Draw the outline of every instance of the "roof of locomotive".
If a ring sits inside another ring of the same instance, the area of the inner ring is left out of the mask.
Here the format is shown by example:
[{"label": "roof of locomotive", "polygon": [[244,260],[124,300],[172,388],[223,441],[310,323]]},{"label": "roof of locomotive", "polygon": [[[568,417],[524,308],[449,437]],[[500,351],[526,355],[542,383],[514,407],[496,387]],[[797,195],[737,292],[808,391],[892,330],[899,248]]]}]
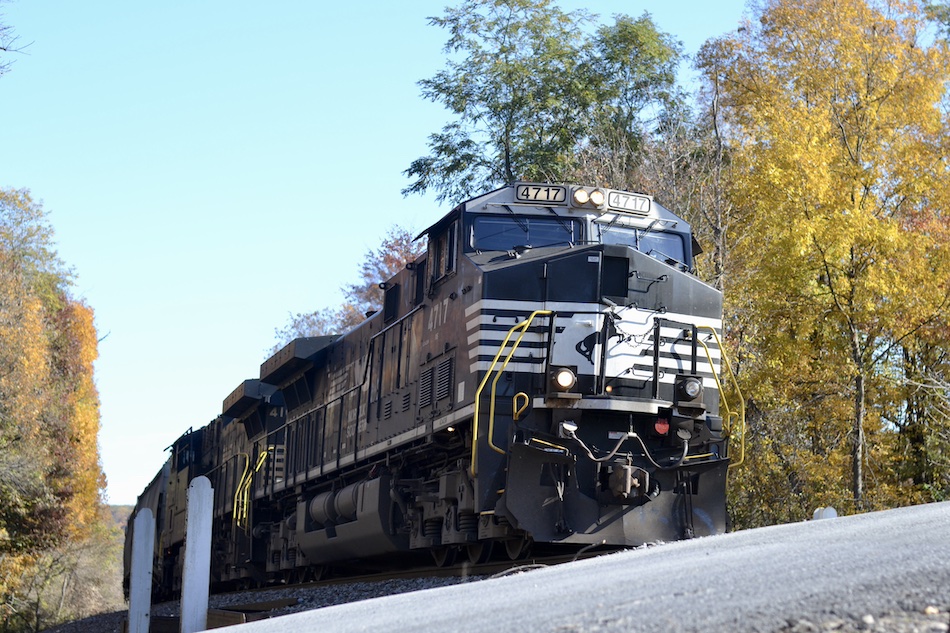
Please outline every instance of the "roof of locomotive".
[{"label": "roof of locomotive", "polygon": [[260,369],[260,380],[280,387],[291,377],[313,363],[316,356],[325,351],[340,335],[335,334],[321,336],[296,338],[282,348],[261,364]]},{"label": "roof of locomotive", "polygon": [[654,200],[650,195],[598,187],[569,184],[554,185],[550,184],[517,182],[480,195],[460,203],[444,216],[420,233],[418,237],[435,233],[462,215],[470,213],[493,214],[533,213],[550,215],[552,211],[558,215],[595,216],[595,220],[614,222],[641,228],[661,226],[664,230],[691,235],[691,226],[687,221]]},{"label": "roof of locomotive", "polygon": [[238,419],[244,417],[250,409],[256,406],[262,401],[269,399],[276,393],[277,387],[257,379],[246,379],[222,402],[222,415]]}]

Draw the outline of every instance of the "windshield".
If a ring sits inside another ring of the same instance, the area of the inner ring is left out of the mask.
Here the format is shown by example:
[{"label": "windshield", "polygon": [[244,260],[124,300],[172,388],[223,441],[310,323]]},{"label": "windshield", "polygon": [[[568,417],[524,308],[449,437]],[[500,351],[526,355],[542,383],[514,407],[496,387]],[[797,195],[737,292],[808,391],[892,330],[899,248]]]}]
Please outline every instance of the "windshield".
[{"label": "windshield", "polygon": [[577,219],[557,217],[515,216],[494,216],[475,216],[472,228],[472,246],[479,251],[511,250],[518,246],[527,246],[535,248],[560,244],[577,243],[581,237],[581,224]]},{"label": "windshield", "polygon": [[606,230],[601,225],[600,237],[603,244],[619,244],[631,246],[642,252],[667,263],[686,266],[686,253],[683,238],[681,234],[658,231],[646,231],[625,227],[613,226]]}]

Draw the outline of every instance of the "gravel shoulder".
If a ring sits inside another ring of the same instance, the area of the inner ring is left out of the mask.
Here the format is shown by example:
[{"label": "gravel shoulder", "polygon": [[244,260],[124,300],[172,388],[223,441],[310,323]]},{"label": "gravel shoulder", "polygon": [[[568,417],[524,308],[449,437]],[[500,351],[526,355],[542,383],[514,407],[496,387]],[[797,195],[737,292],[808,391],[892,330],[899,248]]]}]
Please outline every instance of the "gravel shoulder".
[{"label": "gravel shoulder", "polygon": [[[544,630],[560,633],[622,631],[811,633],[817,631],[868,631],[945,633],[950,629],[950,502],[847,517],[765,528],[629,551],[506,577],[448,586],[412,586],[404,583],[423,582],[444,583],[444,579],[374,583],[376,587],[324,587],[301,597],[300,612],[220,630],[224,632],[253,633],[331,630],[335,632],[447,630],[481,632]],[[120,630],[103,628],[58,628],[57,633]],[[375,597],[355,604],[350,600]]]}]

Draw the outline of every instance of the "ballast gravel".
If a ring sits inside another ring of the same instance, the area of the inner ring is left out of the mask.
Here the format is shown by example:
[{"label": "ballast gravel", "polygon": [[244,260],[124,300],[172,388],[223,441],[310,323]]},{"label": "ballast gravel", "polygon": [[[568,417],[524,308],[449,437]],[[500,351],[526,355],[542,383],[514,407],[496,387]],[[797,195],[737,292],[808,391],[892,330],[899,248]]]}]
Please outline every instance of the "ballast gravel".
[{"label": "ballast gravel", "polygon": [[[298,603],[268,612],[268,616],[272,617],[391,595],[475,581],[479,578],[441,578],[419,578],[369,582],[344,583],[312,587],[278,588],[225,594],[211,597],[209,607],[215,609],[226,609],[230,606],[289,599],[297,599]],[[122,633],[127,611],[121,611],[94,616],[48,629],[46,633]],[[152,609],[152,616],[179,616],[179,603],[174,601],[155,605]]]}]

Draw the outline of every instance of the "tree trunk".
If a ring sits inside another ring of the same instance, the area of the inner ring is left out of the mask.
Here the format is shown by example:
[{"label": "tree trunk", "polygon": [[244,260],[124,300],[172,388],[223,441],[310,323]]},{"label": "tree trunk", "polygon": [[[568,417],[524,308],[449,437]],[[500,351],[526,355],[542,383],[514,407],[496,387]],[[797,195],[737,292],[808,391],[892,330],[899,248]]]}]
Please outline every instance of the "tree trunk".
[{"label": "tree trunk", "polygon": [[856,510],[861,510],[864,502],[863,467],[863,455],[864,435],[863,424],[865,413],[865,379],[862,371],[858,370],[854,378],[855,389],[854,398],[854,426],[852,434],[852,484],[854,501]]}]

